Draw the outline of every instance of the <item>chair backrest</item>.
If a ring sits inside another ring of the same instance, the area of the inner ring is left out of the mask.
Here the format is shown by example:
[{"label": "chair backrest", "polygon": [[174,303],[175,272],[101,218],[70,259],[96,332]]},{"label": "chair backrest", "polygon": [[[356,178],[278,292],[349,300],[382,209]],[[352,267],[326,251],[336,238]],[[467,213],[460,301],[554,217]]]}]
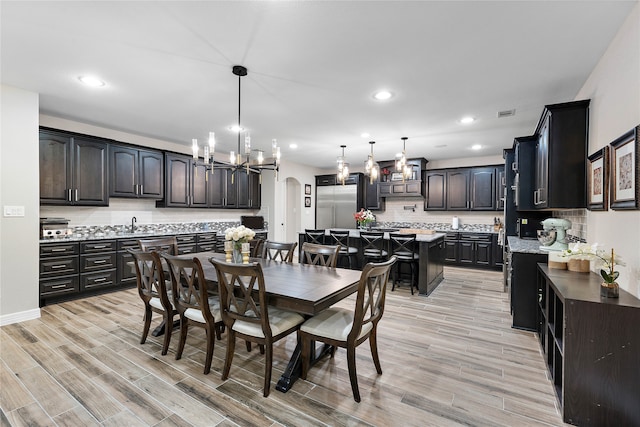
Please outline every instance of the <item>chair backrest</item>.
[{"label": "chair backrest", "polygon": [[329,239],[333,245],[339,245],[341,251],[348,251],[351,242],[349,234],[349,231],[337,230],[329,230]]},{"label": "chair backrest", "polygon": [[210,261],[216,269],[220,300],[220,307],[222,319],[227,327],[231,328],[237,320],[260,325],[265,338],[270,338],[272,334],[269,322],[264,278],[262,268],[259,263],[240,264],[224,262],[210,257]]},{"label": "chair backrest", "polygon": [[163,307],[167,310],[172,310],[172,306],[167,293],[167,286],[161,260],[159,255],[156,251],[146,252],[140,250],[130,249],[128,251],[133,256],[136,274],[138,292],[143,301],[148,302],[154,297],[159,298]]},{"label": "chair backrest", "polygon": [[385,302],[386,288],[391,268],[397,259],[393,255],[389,260],[379,263],[370,263],[366,264],[362,272],[358,286],[352,330],[349,332],[347,340],[353,342],[358,338],[363,326],[370,323],[376,324],[383,315]]},{"label": "chair backrest", "polygon": [[338,255],[340,248],[338,245],[323,245],[305,242],[304,241],[302,248],[303,256],[305,263],[312,265],[318,265],[332,268],[336,268]]},{"label": "chair backrest", "polygon": [[163,254],[163,258],[167,261],[171,277],[172,294],[175,306],[180,313],[184,313],[188,309],[194,309],[201,312],[206,323],[213,324],[216,320],[211,312],[208,300],[208,291],[201,263],[198,258],[187,259],[183,259],[165,254]]},{"label": "chair backrest", "polygon": [[412,257],[416,252],[416,234],[390,233],[389,236],[389,250],[391,254],[393,254],[404,257]]},{"label": "chair backrest", "polygon": [[317,244],[325,244],[325,229],[305,229],[305,233],[304,240],[306,242]]},{"label": "chair backrest", "polygon": [[279,261],[292,262],[297,242],[289,243],[274,242],[268,240],[263,244],[262,257],[264,259],[275,260]]},{"label": "chair backrest", "polygon": [[263,246],[265,239],[255,238],[249,241],[250,247],[250,257],[256,258],[260,258],[262,255]]},{"label": "chair backrest", "polygon": [[164,252],[170,255],[178,255],[178,249],[177,238],[174,236],[170,236],[168,237],[157,238],[143,239],[139,239],[138,244],[141,251],[151,251]]},{"label": "chair backrest", "polygon": [[384,232],[367,232],[361,231],[360,236],[362,244],[363,256],[379,256],[384,248]]}]

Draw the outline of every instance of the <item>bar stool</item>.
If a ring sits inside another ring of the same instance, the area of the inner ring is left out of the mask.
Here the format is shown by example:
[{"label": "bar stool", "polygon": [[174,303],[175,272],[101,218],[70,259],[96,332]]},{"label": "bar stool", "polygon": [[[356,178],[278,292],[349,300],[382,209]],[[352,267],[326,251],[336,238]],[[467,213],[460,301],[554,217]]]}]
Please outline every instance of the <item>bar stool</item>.
[{"label": "bar stool", "polygon": [[326,244],[325,243],[325,239],[326,229],[305,229],[304,242],[322,245]]},{"label": "bar stool", "polygon": [[332,245],[336,245],[340,246],[338,257],[339,263],[341,259],[347,258],[348,262],[349,269],[353,269],[353,258],[356,257],[356,265],[357,263],[357,256],[359,251],[357,247],[352,246],[349,231],[341,230],[329,230],[329,236]]},{"label": "bar stool", "polygon": [[396,283],[402,264],[409,264],[411,273],[410,282],[411,294],[413,295],[415,273],[419,260],[419,254],[417,253],[416,234],[390,233],[389,238],[389,251],[397,258],[396,265],[394,265],[394,273],[393,278],[392,291],[395,290]]},{"label": "bar stool", "polygon": [[373,232],[361,231],[360,236],[365,264],[369,262],[381,262],[386,260],[389,252],[385,249],[384,232]]}]

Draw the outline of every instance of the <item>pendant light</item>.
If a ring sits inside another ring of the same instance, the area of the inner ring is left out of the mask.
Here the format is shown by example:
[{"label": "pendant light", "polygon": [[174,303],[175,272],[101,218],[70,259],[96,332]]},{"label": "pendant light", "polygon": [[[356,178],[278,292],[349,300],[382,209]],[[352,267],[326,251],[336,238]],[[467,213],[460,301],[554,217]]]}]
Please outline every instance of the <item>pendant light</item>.
[{"label": "pendant light", "polygon": [[370,184],[374,184],[372,183],[379,178],[380,170],[378,163],[374,159],[373,147],[376,141],[369,141],[371,151],[369,155],[367,160],[365,161],[365,165],[364,169],[365,171],[365,175],[369,177]]},{"label": "pendant light", "polygon": [[344,152],[347,145],[341,145],[342,151],[342,155],[337,157],[338,169],[337,176],[337,180],[341,182],[344,186],[346,180],[349,176],[349,164],[346,160]]},{"label": "pendant light", "polygon": [[413,170],[411,166],[407,164],[406,151],[406,143],[407,137],[402,137],[401,139],[403,142],[403,150],[400,156],[396,161],[396,171],[402,173],[403,183],[407,179],[412,179]]}]

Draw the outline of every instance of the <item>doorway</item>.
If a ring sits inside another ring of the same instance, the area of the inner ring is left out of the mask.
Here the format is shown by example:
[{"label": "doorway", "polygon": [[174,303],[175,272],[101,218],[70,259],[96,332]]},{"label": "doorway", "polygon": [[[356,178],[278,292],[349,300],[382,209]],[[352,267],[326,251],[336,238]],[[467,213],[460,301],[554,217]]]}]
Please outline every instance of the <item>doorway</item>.
[{"label": "doorway", "polygon": [[301,230],[301,183],[295,178],[289,176],[286,180],[286,205],[284,214],[285,234],[285,242],[298,242],[298,234]]}]

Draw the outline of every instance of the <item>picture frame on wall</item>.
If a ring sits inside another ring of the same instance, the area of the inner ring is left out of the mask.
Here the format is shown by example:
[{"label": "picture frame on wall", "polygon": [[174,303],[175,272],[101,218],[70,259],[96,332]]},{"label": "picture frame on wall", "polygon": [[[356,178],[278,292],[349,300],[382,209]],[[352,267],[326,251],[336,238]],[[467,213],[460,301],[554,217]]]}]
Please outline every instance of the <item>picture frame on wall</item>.
[{"label": "picture frame on wall", "polygon": [[311,207],[311,197],[305,197],[305,207]]},{"label": "picture frame on wall", "polygon": [[588,168],[587,172],[588,176],[588,198],[587,209],[594,211],[604,211],[608,209],[609,173],[609,147],[605,146],[588,157]]},{"label": "picture frame on wall", "polygon": [[610,144],[611,148],[611,187],[610,191],[611,203],[611,209],[618,210],[636,210],[640,208],[639,204],[640,196],[640,144],[639,140],[640,126],[638,126],[618,138]]},{"label": "picture frame on wall", "polygon": [[310,184],[305,184],[305,195],[311,195],[312,188]]}]

